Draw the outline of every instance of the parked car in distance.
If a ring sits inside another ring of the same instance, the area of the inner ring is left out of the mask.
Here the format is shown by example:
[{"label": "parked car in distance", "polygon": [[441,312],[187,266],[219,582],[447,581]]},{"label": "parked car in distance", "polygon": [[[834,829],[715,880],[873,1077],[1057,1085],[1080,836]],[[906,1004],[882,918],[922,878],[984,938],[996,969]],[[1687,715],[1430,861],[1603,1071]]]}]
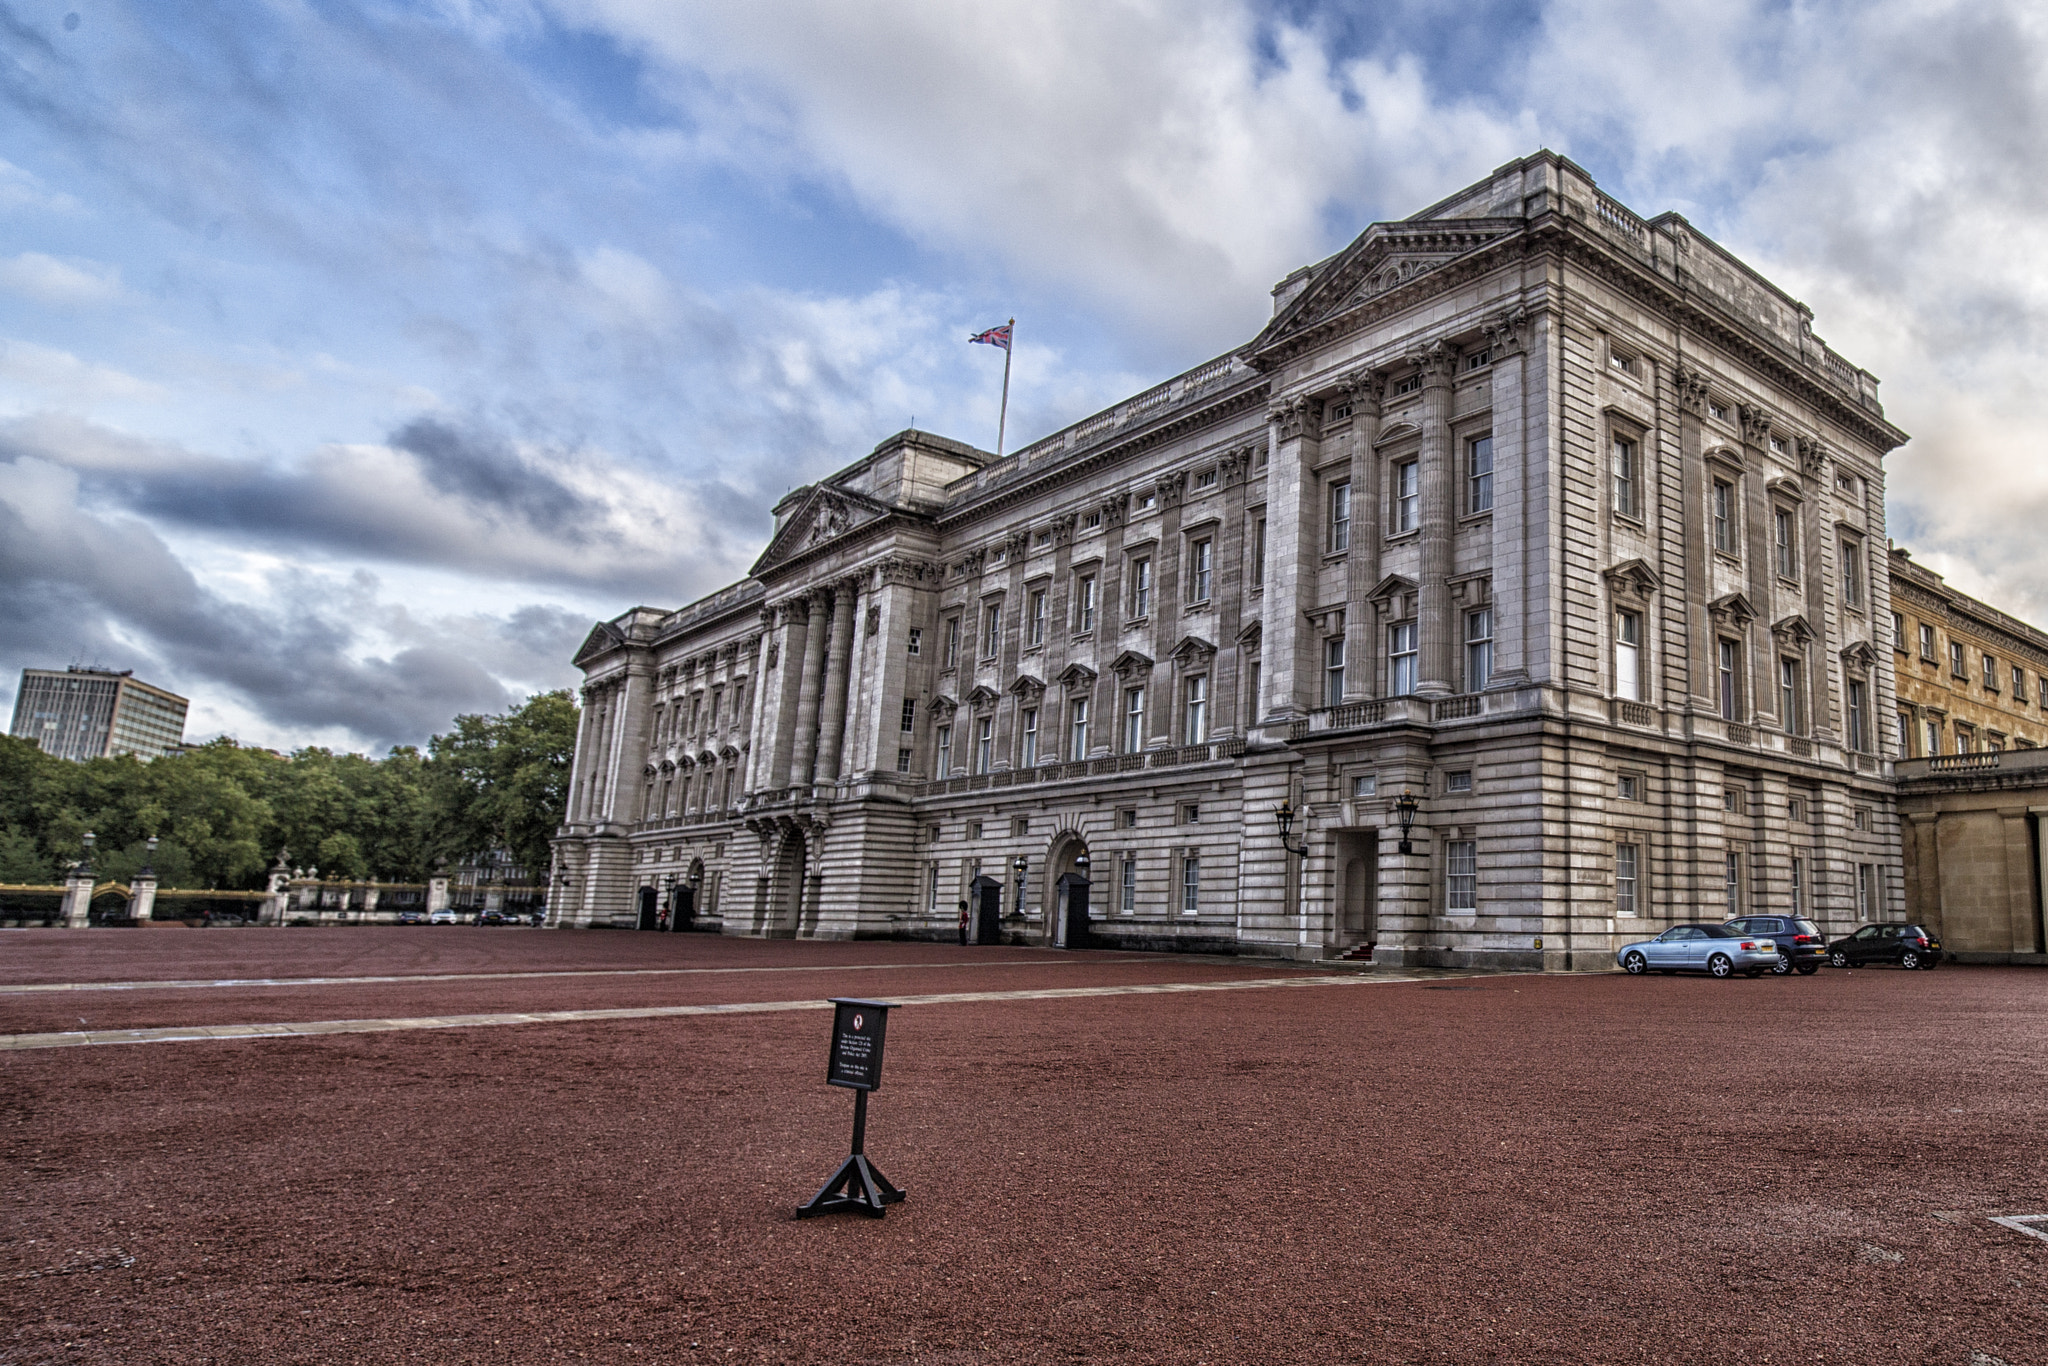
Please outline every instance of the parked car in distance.
[{"label": "parked car in distance", "polygon": [[1755,915],[1727,920],[1725,926],[1746,935],[1766,937],[1774,941],[1779,954],[1778,962],[1772,966],[1775,973],[1785,975],[1796,970],[1803,975],[1814,974],[1827,959],[1826,941],[1815,922],[1801,917],[1766,915]]},{"label": "parked car in distance", "polygon": [[1847,937],[1828,945],[1828,957],[1833,966],[1843,968],[1890,961],[1908,969],[1932,969],[1943,959],[1941,940],[1931,931],[1922,925],[1875,924],[1862,927]]},{"label": "parked car in distance", "polygon": [[1739,972],[1753,979],[1773,967],[1780,955],[1772,939],[1751,936],[1718,924],[1692,923],[1674,926],[1653,939],[1626,944],[1616,951],[1616,963],[1633,976],[1653,971],[1668,974],[1683,971],[1704,972],[1721,979]]},{"label": "parked car in distance", "polygon": [[397,917],[397,923],[403,925],[423,924],[427,923],[427,914],[421,910],[412,909],[400,911]]},{"label": "parked car in distance", "polygon": [[428,923],[435,925],[453,925],[458,923],[458,917],[452,909],[444,908],[433,911],[428,917]]},{"label": "parked car in distance", "polygon": [[477,923],[481,925],[518,925],[524,923],[523,917],[500,910],[485,910],[480,915]]},{"label": "parked car in distance", "polygon": [[531,913],[529,919],[532,927],[544,927],[547,913],[543,910],[538,910]]}]

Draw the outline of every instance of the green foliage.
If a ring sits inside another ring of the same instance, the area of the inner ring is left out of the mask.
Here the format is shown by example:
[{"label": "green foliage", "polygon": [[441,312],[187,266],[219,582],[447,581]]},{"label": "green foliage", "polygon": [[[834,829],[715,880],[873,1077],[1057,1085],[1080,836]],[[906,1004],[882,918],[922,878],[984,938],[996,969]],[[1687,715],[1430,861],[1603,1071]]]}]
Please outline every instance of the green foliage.
[{"label": "green foliage", "polygon": [[[548,840],[563,817],[577,713],[567,692],[540,694],[503,716],[458,716],[453,733],[433,739],[428,756],[411,746],[395,748],[384,759],[307,747],[288,757],[223,738],[146,764],[129,755],[76,763],[51,758],[30,742],[0,735],[0,883],[47,883],[81,858],[84,832],[95,833],[94,873],[124,883],[152,863],[164,888],[257,888],[281,850],[295,867],[317,866],[325,877],[423,881],[440,856],[456,861],[503,847],[536,873],[548,867]],[[161,841],[152,860],[143,842],[153,834]]]}]

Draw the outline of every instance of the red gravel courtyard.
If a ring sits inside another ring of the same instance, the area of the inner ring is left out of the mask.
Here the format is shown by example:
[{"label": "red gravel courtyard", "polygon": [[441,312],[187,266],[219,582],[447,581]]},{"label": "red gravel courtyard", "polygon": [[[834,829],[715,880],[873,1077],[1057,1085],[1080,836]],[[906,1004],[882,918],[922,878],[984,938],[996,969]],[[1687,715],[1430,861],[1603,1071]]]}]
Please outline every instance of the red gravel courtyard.
[{"label": "red gravel courtyard", "polygon": [[[11,931],[0,937],[1,1363],[664,1362],[1942,1362],[2048,1362],[2048,1244],[1990,1219],[2048,1212],[2048,977],[2027,969],[1858,970],[1756,980],[1341,975],[1258,961],[887,943],[769,943],[684,935],[423,927],[331,930]],[[890,999],[985,994],[894,1011],[867,1149],[910,1198],[881,1221],[790,1217],[845,1154],[852,1096],[822,1085],[829,1012],[785,1009],[196,1041],[23,1047],[23,1035],[817,1002],[835,994]]]}]

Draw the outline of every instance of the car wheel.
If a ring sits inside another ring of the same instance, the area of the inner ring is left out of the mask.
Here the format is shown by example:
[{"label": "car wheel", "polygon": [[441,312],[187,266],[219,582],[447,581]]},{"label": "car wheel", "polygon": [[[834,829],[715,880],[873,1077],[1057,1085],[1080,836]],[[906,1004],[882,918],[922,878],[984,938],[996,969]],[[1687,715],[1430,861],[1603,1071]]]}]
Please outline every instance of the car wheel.
[{"label": "car wheel", "polygon": [[1625,971],[1631,975],[1642,975],[1646,973],[1648,965],[1645,956],[1639,952],[1632,952],[1626,956],[1623,964]]},{"label": "car wheel", "polygon": [[1788,955],[1780,954],[1777,961],[1770,970],[1776,975],[1789,975],[1793,969],[1793,963]]},{"label": "car wheel", "polygon": [[1902,953],[1899,961],[1902,968],[1909,970],[1919,969],[1922,965],[1922,959],[1917,951],[1909,949]]},{"label": "car wheel", "polygon": [[1732,961],[1726,954],[1714,954],[1708,963],[1708,970],[1711,975],[1717,978],[1726,978],[1732,975],[1733,969]]},{"label": "car wheel", "polygon": [[1818,972],[1820,964],[1801,965],[1798,969],[1799,975],[1813,975]]},{"label": "car wheel", "polygon": [[1834,951],[1829,956],[1830,964],[1837,968],[1848,968],[1850,964],[1847,954],[1841,951]]}]

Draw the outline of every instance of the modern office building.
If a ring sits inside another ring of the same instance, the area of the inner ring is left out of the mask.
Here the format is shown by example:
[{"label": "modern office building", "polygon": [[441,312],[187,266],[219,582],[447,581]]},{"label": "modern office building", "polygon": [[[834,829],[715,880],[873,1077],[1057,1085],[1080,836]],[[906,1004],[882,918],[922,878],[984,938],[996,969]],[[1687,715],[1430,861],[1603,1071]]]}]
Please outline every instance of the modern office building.
[{"label": "modern office building", "polygon": [[633,923],[681,892],[728,933],[830,937],[950,934],[963,900],[984,937],[1324,957],[1375,950],[1377,962],[1604,968],[1615,945],[1675,921],[1784,908],[1841,928],[1901,913],[1883,457],[1906,437],[1884,419],[1877,382],[1814,335],[1811,312],[1674,214],[1638,218],[1568,160],[1543,151],[1286,277],[1274,288],[1272,321],[1245,345],[1004,457],[912,430],[777,504],[771,541],[747,578],[680,610],[639,607],[595,627],[574,660],[587,676],[570,799],[551,872],[561,924]]},{"label": "modern office building", "polygon": [[132,673],[74,666],[64,670],[23,669],[10,734],[36,743],[45,752],[67,760],[82,760],[126,753],[149,760],[181,749],[188,699],[133,678]]}]

